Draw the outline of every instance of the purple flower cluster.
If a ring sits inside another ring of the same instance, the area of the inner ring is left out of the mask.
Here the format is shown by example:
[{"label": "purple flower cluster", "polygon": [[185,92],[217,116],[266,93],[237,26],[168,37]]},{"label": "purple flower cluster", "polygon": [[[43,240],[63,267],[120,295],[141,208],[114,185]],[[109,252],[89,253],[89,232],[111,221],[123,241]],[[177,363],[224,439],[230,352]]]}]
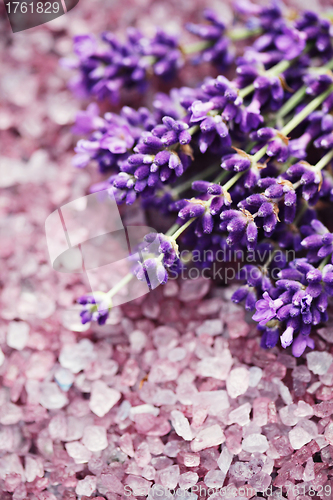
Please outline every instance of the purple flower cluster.
[{"label": "purple flower cluster", "polygon": [[[333,34],[326,21],[309,11],[294,21],[286,20],[277,6],[262,7],[244,1],[237,14],[246,18],[243,32],[256,39],[235,58],[234,78],[208,76],[197,88],[180,87],[165,95],[158,91],[153,97],[150,112],[145,106],[135,110],[126,106],[117,114],[109,112],[100,118],[95,104],[78,115],[75,131],[89,137],[78,141],[74,163],[81,167],[94,160],[102,171],[111,170],[111,177],[105,182],[119,204],[132,204],[140,200],[144,209],[170,217],[177,212],[177,229],[172,237],[158,233],[158,248],[153,257],[135,265],[133,272],[139,280],[145,280],[152,289],[168,280],[168,271],[184,266],[179,257],[178,246],[187,248],[192,256],[197,252],[205,256],[198,265],[204,267],[212,264],[215,255],[229,248],[245,256],[239,279],[244,282],[232,297],[236,303],[244,302],[262,332],[262,348],[273,348],[280,338],[284,349],[292,344],[293,355],[300,356],[306,347],[314,347],[309,333],[327,319],[327,304],[333,290],[333,266],[327,262],[333,255],[333,235],[320,221],[321,216],[316,211],[318,201],[330,204],[333,200],[333,178],[328,170],[333,158],[333,90],[331,68]],[[179,47],[176,39],[159,32],[153,40],[148,40],[136,31],[131,31],[126,45],[119,44],[114,36],[109,34],[102,36],[111,49],[102,53],[90,36],[76,39],[76,51],[81,61],[81,75],[90,93],[103,97],[119,90],[114,84],[119,80],[121,86],[144,85],[149,63],[156,74],[170,76],[178,65]],[[212,11],[205,11],[206,25],[188,24],[188,29],[202,40],[197,45],[196,63],[209,62],[224,67],[230,63],[230,48],[237,38],[233,28],[226,27]],[[91,304],[87,302],[82,317],[86,321],[97,318]],[[269,258],[262,262],[260,253],[269,247]],[[147,235],[147,242],[151,244],[156,235]],[[123,55],[120,63],[115,54]]]}]

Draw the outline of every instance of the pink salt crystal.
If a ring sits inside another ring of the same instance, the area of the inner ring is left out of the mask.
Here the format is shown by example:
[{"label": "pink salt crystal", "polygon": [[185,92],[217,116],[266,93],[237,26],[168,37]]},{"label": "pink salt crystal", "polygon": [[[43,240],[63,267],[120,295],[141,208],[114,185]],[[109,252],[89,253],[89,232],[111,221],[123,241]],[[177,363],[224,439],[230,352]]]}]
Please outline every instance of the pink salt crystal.
[{"label": "pink salt crystal", "polygon": [[293,449],[297,450],[301,448],[306,444],[310,442],[312,438],[311,436],[304,428],[296,426],[289,433],[289,437],[290,443],[293,448]]},{"label": "pink salt crystal", "polygon": [[306,354],[307,361],[307,365],[310,371],[318,375],[322,375],[326,373],[333,361],[333,356],[329,353],[324,351],[320,352],[321,351],[313,351]]},{"label": "pink salt crystal", "polygon": [[281,408],[279,411],[280,418],[283,424],[287,426],[294,426],[298,423],[299,419],[299,417],[294,413],[297,409],[297,405],[296,404],[292,404]]},{"label": "pink salt crystal", "polygon": [[200,336],[204,334],[207,334],[211,336],[214,336],[222,334],[223,330],[223,325],[220,319],[211,319],[205,321],[199,326],[195,330],[197,335]]},{"label": "pink salt crystal", "polygon": [[160,456],[162,457],[158,457],[152,458],[151,463],[153,467],[157,470],[161,470],[173,465],[173,461],[169,458],[165,456]]},{"label": "pink salt crystal", "polygon": [[178,440],[171,440],[167,442],[164,447],[164,454],[169,457],[171,457],[173,458],[177,456],[180,450],[180,441]]},{"label": "pink salt crystal", "polygon": [[248,323],[243,320],[239,318],[238,319],[233,321],[227,318],[226,320],[228,333],[230,338],[232,339],[236,339],[242,337],[246,337],[250,331],[250,327]]},{"label": "pink salt crystal", "polygon": [[171,428],[169,421],[166,418],[162,417],[154,417],[154,422],[152,427],[151,427],[147,433],[148,436],[164,436],[168,434],[170,432]]},{"label": "pink salt crystal", "polygon": [[173,465],[166,468],[159,470],[156,474],[155,479],[155,483],[161,485],[166,488],[170,489],[174,489],[177,485],[179,480],[180,474],[180,470],[178,465]]},{"label": "pink salt crystal", "polygon": [[268,405],[271,401],[267,398],[265,397],[259,397],[254,399],[253,404],[253,422],[260,427],[266,425],[268,421]]},{"label": "pink salt crystal", "polygon": [[262,472],[260,472],[256,474],[251,478],[250,479],[248,484],[253,487],[256,491],[260,491],[265,492],[270,485],[271,483],[271,476],[261,471]]},{"label": "pink salt crystal", "polygon": [[223,486],[223,483],[225,478],[225,474],[220,470],[211,470],[205,475],[204,480],[205,484],[210,488],[219,488]]},{"label": "pink salt crystal", "polygon": [[26,345],[28,341],[30,328],[28,323],[21,321],[13,321],[8,324],[7,341],[7,345],[12,348],[18,350],[23,350]]},{"label": "pink salt crystal", "polygon": [[125,364],[122,371],[121,379],[121,383],[129,387],[132,387],[136,383],[140,370],[137,363],[134,359],[129,359]]},{"label": "pink salt crystal", "polygon": [[319,379],[324,385],[329,386],[333,386],[333,363],[332,363],[329,368],[327,372],[324,374],[319,376]]},{"label": "pink salt crystal", "polygon": [[147,414],[157,416],[159,415],[160,410],[152,405],[148,404],[143,404],[145,405],[139,405],[131,407],[130,411],[129,416],[131,420],[136,420],[136,415]]},{"label": "pink salt crystal", "polygon": [[108,447],[108,442],[105,428],[101,426],[93,425],[89,425],[84,428],[82,442],[86,447],[86,448],[92,452],[97,452],[103,450]]},{"label": "pink salt crystal", "polygon": [[159,383],[171,381],[176,380],[178,376],[178,369],[176,364],[171,362],[168,360],[157,360],[152,367],[148,377],[149,382],[154,383]]},{"label": "pink salt crystal", "polygon": [[253,366],[249,368],[249,387],[257,387],[262,377],[262,375],[263,373],[261,368],[254,366]]},{"label": "pink salt crystal", "polygon": [[79,480],[75,489],[76,494],[79,495],[85,495],[89,497],[96,491],[96,487],[97,479],[95,476],[87,475],[83,480]]},{"label": "pink salt crystal", "polygon": [[193,453],[185,452],[183,455],[183,462],[186,467],[195,467],[199,466],[200,462],[200,455],[197,453]]},{"label": "pink salt crystal", "polygon": [[21,475],[21,480],[24,481],[25,477],[23,468],[19,456],[15,453],[8,453],[0,458],[0,475],[1,479],[5,480],[6,475],[13,473]]},{"label": "pink salt crystal", "polygon": [[32,379],[43,380],[51,370],[54,364],[55,360],[54,354],[49,351],[39,352],[33,353],[29,359],[26,370],[25,374],[28,379]]},{"label": "pink salt crystal", "polygon": [[227,349],[218,357],[206,357],[198,363],[196,371],[197,375],[204,377],[211,377],[220,380],[226,380],[233,362],[233,360],[229,350]]},{"label": "pink salt crystal", "polygon": [[176,390],[176,394],[179,401],[181,403],[185,405],[192,405],[196,399],[195,399],[198,392],[197,388],[194,384],[189,382],[190,383],[179,383]]},{"label": "pink salt crystal", "polygon": [[169,361],[173,362],[177,362],[181,361],[186,358],[187,351],[185,348],[181,347],[177,347],[169,351],[168,356]]},{"label": "pink salt crystal", "polygon": [[26,456],[25,459],[25,475],[27,482],[32,482],[34,481],[36,477],[43,477],[44,475],[43,460],[39,457],[33,458],[30,456]]},{"label": "pink salt crystal", "polygon": [[304,470],[303,479],[305,481],[313,481],[315,478],[314,463],[312,457],[306,461],[306,465]]},{"label": "pink salt crystal", "polygon": [[150,490],[149,491],[147,498],[147,500],[173,500],[174,496],[171,492],[166,489],[160,487],[162,486],[155,484],[154,484]]},{"label": "pink salt crystal", "polygon": [[229,373],[226,384],[228,393],[229,396],[234,399],[246,392],[249,386],[249,371],[243,367],[238,367],[240,368],[235,368]]},{"label": "pink salt crystal", "polygon": [[158,437],[147,436],[146,441],[149,447],[149,450],[152,455],[160,455],[162,452],[163,454],[164,445],[161,439]]},{"label": "pink salt crystal", "polygon": [[297,404],[297,407],[294,413],[295,413],[296,416],[300,418],[308,418],[312,417],[314,413],[313,408],[313,407],[304,401],[300,400],[299,400]]},{"label": "pink salt crystal", "polygon": [[62,349],[59,356],[59,362],[63,367],[68,369],[75,374],[86,368],[90,362],[96,359],[96,354],[94,351],[94,346],[92,342],[88,339],[81,339],[78,343],[74,344],[66,344]]},{"label": "pink salt crystal", "polygon": [[292,376],[293,378],[301,381],[306,383],[310,382],[311,378],[311,374],[308,368],[304,365],[299,365],[294,368],[292,372]]},{"label": "pink salt crystal", "polygon": [[21,407],[18,406],[12,403],[8,402],[9,403],[4,403],[0,408],[0,423],[3,425],[12,425],[18,423],[23,417],[23,413]]},{"label": "pink salt crystal", "polygon": [[198,407],[194,407],[192,411],[192,420],[191,425],[193,429],[197,429],[201,427],[207,417],[208,413],[208,409]]},{"label": "pink salt crystal", "polygon": [[179,478],[179,484],[180,488],[186,489],[190,488],[196,484],[199,478],[198,474],[192,471],[181,474]]},{"label": "pink salt crystal", "polygon": [[60,412],[53,417],[52,418],[49,423],[48,428],[50,436],[53,440],[59,440],[63,441],[66,439],[67,431],[67,422],[64,413]]},{"label": "pink salt crystal", "polygon": [[152,333],[154,345],[158,350],[169,350],[177,346],[179,341],[179,334],[176,329],[169,326],[160,326],[154,329]]},{"label": "pink salt crystal", "polygon": [[229,451],[235,455],[238,455],[241,451],[241,446],[242,436],[243,432],[242,427],[237,424],[233,424],[226,428],[224,432],[225,432],[226,440],[226,446],[228,447]]},{"label": "pink salt crystal", "polygon": [[74,377],[73,373],[66,369],[61,367],[59,367],[56,371],[54,375],[55,380],[59,386],[63,391],[68,391],[72,385],[74,381]]},{"label": "pink salt crystal", "polygon": [[326,417],[327,417],[333,414],[333,401],[326,401],[328,402],[323,402],[319,404],[314,405],[313,409],[314,411],[314,415],[321,418]]},{"label": "pink salt crystal", "polygon": [[[129,475],[126,479],[126,483],[132,491],[134,496],[147,496],[151,487],[152,483],[143,478],[137,476]],[[128,491],[127,488],[126,491]]]},{"label": "pink salt crystal", "polygon": [[122,451],[126,454],[131,457],[134,457],[134,451],[132,439],[131,435],[128,433],[124,433],[119,439],[119,444]]},{"label": "pink salt crystal", "polygon": [[210,447],[219,445],[225,441],[225,437],[221,428],[218,424],[215,424],[202,430],[196,436],[191,443],[191,448],[193,452],[197,452]]},{"label": "pink salt crystal", "polygon": [[136,462],[138,466],[142,468],[149,464],[151,459],[151,455],[150,453],[148,444],[146,442],[142,442],[137,448],[134,457]]},{"label": "pink salt crystal", "polygon": [[20,474],[15,473],[11,473],[6,475],[4,484],[6,492],[14,492],[17,487],[21,484],[22,479]]},{"label": "pink salt crystal", "polygon": [[265,436],[261,434],[253,434],[249,435],[243,440],[242,445],[242,449],[250,453],[256,453],[254,452],[265,453],[268,449],[269,445],[266,436]]},{"label": "pink salt crystal", "polygon": [[236,423],[241,426],[244,426],[249,423],[250,419],[249,416],[251,411],[251,407],[250,403],[246,403],[237,407],[229,413],[229,415],[228,419],[230,424],[232,424]]},{"label": "pink salt crystal", "polygon": [[73,442],[66,443],[65,446],[68,455],[74,459],[75,463],[80,464],[86,463],[90,460],[91,456],[91,452],[81,443],[77,441],[71,441]]},{"label": "pink salt crystal", "polygon": [[131,352],[134,353],[140,353],[145,346],[147,342],[147,335],[143,332],[139,330],[135,330],[129,334],[129,338],[131,347]]},{"label": "pink salt crystal", "polygon": [[192,433],[188,419],[181,412],[177,410],[173,410],[171,413],[171,422],[174,428],[176,433],[186,441],[191,441],[192,439]]},{"label": "pink salt crystal", "polygon": [[333,445],[333,422],[329,423],[325,429],[324,436],[326,441],[331,445]]},{"label": "pink salt crystal", "polygon": [[146,465],[145,467],[141,469],[141,471],[142,477],[143,477],[148,480],[153,480],[155,479],[156,471],[152,465]]},{"label": "pink salt crystal", "polygon": [[227,393],[225,390],[219,390],[217,391],[213,390],[211,391],[201,391],[197,393],[193,399],[193,405],[200,407],[207,408],[208,414],[214,416],[218,415],[225,409],[229,408],[229,401]]},{"label": "pink salt crystal", "polygon": [[93,413],[100,417],[102,417],[107,414],[112,407],[118,402],[121,396],[120,392],[112,388],[110,388],[101,380],[96,380],[92,385],[91,395],[89,403],[89,407]]},{"label": "pink salt crystal", "polygon": [[63,407],[68,403],[68,399],[65,393],[61,391],[56,383],[50,382],[44,382],[41,386],[40,403],[43,407],[49,410],[59,409]]},{"label": "pink salt crystal", "polygon": [[110,473],[106,473],[106,474],[102,473],[100,476],[98,481],[103,488],[105,488],[108,492],[117,493],[121,496],[124,492],[124,487],[122,483],[115,475]]},{"label": "pink salt crystal", "polygon": [[183,302],[190,302],[196,300],[196,301],[200,299],[208,293],[210,286],[210,281],[204,278],[185,280],[181,282],[181,286],[179,296],[179,300]]},{"label": "pink salt crystal", "polygon": [[179,287],[176,281],[172,280],[168,280],[168,281],[163,288],[163,293],[164,297],[175,297],[178,295],[179,291]]},{"label": "pink salt crystal", "polygon": [[156,393],[153,399],[153,403],[157,406],[168,405],[172,405],[176,404],[177,400],[177,397],[175,393],[169,389],[161,389],[156,392]]},{"label": "pink salt crystal", "polygon": [[287,386],[279,379],[277,378],[273,378],[273,382],[278,386],[280,395],[285,404],[288,405],[292,404],[293,400],[289,390]]}]

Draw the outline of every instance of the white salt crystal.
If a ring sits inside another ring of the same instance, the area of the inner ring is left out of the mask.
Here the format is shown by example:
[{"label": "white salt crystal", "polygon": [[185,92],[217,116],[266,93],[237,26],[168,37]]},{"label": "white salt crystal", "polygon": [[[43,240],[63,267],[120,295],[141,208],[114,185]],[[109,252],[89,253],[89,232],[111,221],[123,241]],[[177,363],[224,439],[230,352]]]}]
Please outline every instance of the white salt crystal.
[{"label": "white salt crystal", "polygon": [[252,387],[256,387],[259,383],[262,377],[262,369],[258,367],[254,366],[253,366],[249,368],[249,386]]},{"label": "white salt crystal", "polygon": [[249,416],[251,411],[251,405],[250,403],[246,403],[240,406],[239,406],[234,410],[232,410],[229,414],[229,423],[231,424],[236,423],[241,426],[245,426],[250,420]]},{"label": "white salt crystal", "polygon": [[191,441],[192,439],[192,433],[188,419],[181,412],[177,410],[173,410],[171,413],[171,422],[174,428],[176,433],[186,441]]},{"label": "white salt crystal", "polygon": [[251,434],[246,437],[242,442],[242,449],[250,453],[264,453],[268,450],[269,446],[266,436],[265,436],[261,434]]},{"label": "white salt crystal", "polygon": [[17,423],[21,420],[23,419],[23,412],[21,407],[14,404],[10,402],[5,402],[7,403],[2,404],[0,408],[0,423],[3,425],[12,425]]},{"label": "white salt crystal", "polygon": [[214,416],[219,415],[222,411],[230,407],[227,391],[223,390],[218,390],[216,391],[202,391],[196,393],[192,400],[194,405],[200,408],[201,407],[207,409],[208,415]]},{"label": "white salt crystal", "polygon": [[158,417],[160,410],[154,406],[149,404],[142,404],[144,405],[140,405],[131,407],[129,414],[130,419],[134,421],[134,416],[138,414],[144,414],[148,413]]},{"label": "white salt crystal", "polygon": [[87,475],[83,480],[79,480],[76,486],[76,487],[75,491],[77,495],[84,495],[90,497],[96,490],[97,477],[95,476]]},{"label": "white salt crystal", "polygon": [[191,448],[193,452],[197,452],[210,447],[219,445],[225,441],[225,437],[223,432],[221,428],[218,424],[215,424],[202,430],[201,430],[191,443]]},{"label": "white salt crystal", "polygon": [[147,340],[147,335],[143,332],[139,330],[135,330],[129,334],[129,338],[131,346],[131,352],[137,353],[141,352],[144,347],[145,347]]},{"label": "white salt crystal", "polygon": [[5,359],[5,356],[0,346],[0,365],[1,367]]},{"label": "white salt crystal", "polygon": [[278,386],[280,395],[282,399],[286,405],[290,405],[294,402],[293,401],[292,397],[288,388],[281,380],[277,378],[273,378],[273,382]]},{"label": "white salt crystal", "polygon": [[218,488],[222,487],[225,478],[225,474],[220,470],[210,470],[206,475],[204,478],[204,482],[207,486],[209,488]]},{"label": "white salt crystal", "polygon": [[121,396],[120,392],[114,389],[107,386],[106,383],[101,380],[96,380],[92,385],[91,395],[90,397],[89,406],[92,412],[96,414],[97,416],[102,417],[118,402]]},{"label": "white salt crystal", "polygon": [[244,367],[239,367],[232,370],[229,374],[226,382],[226,386],[228,394],[233,399],[238,397],[246,392],[249,386],[249,374],[248,370]]},{"label": "white salt crystal", "polygon": [[89,451],[96,452],[106,449],[108,445],[106,430],[104,427],[95,425],[85,426],[83,435],[82,442],[86,447]]},{"label": "white salt crystal", "polygon": [[220,335],[223,331],[223,324],[221,320],[219,319],[210,319],[212,320],[207,320],[203,322],[200,326],[196,328],[196,334],[199,336],[203,334],[207,334],[213,336]]},{"label": "white salt crystal", "polygon": [[90,451],[81,443],[77,441],[71,441],[73,442],[66,443],[65,446],[67,452],[70,457],[72,457],[77,464],[88,463],[92,455]]},{"label": "white salt crystal", "polygon": [[297,450],[301,448],[306,444],[310,442],[312,438],[310,434],[304,429],[301,427],[295,426],[289,433],[289,440],[291,445],[293,449]]},{"label": "white salt crystal", "polygon": [[44,382],[41,386],[41,390],[39,402],[43,407],[50,410],[55,409],[59,409],[63,407],[68,403],[68,399],[66,395],[61,391],[56,383],[50,382]]},{"label": "white salt crystal", "polygon": [[299,400],[297,406],[297,407],[294,412],[295,415],[300,418],[305,418],[312,417],[314,413],[313,407],[302,400]]},{"label": "white salt crystal", "polygon": [[63,391],[67,392],[72,385],[74,381],[74,377],[73,373],[69,370],[65,368],[61,367],[59,367],[56,371],[54,375],[54,377],[59,386]]},{"label": "white salt crystal", "polygon": [[215,378],[219,380],[226,380],[232,365],[233,361],[230,351],[226,348],[219,357],[206,357],[200,361],[197,366],[197,374],[203,377],[210,377]]},{"label": "white salt crystal", "polygon": [[298,423],[299,419],[299,417],[294,413],[297,409],[297,405],[296,404],[293,404],[283,407],[279,410],[279,413],[282,423],[287,426],[294,426]]},{"label": "white salt crystal", "polygon": [[312,371],[314,374],[321,375],[325,374],[329,368],[332,362],[333,358],[331,354],[325,351],[313,351],[306,354],[307,361],[307,365],[310,371]]},{"label": "white salt crystal", "polygon": [[[174,498],[173,494],[165,488],[161,488],[161,486],[156,484],[154,484],[150,489],[148,493],[147,500],[173,500]],[[180,497],[183,499],[183,496]]]},{"label": "white salt crystal", "polygon": [[64,368],[68,368],[71,372],[75,374],[86,368],[92,361],[96,359],[97,355],[94,351],[94,346],[92,342],[88,339],[82,339],[76,344],[66,344],[62,349],[59,356],[59,362]]},{"label": "white salt crystal", "polygon": [[233,454],[230,453],[227,447],[228,446],[224,446],[219,458],[217,461],[217,463],[221,471],[225,479],[225,477],[228,472],[233,459]]},{"label": "white salt crystal", "polygon": [[13,321],[8,324],[7,341],[7,345],[12,348],[18,350],[23,350],[26,345],[28,341],[30,328],[28,323],[21,321]]},{"label": "white salt crystal", "polygon": [[32,456],[26,456],[25,459],[25,475],[27,482],[31,482],[35,480],[36,477],[43,477],[44,475],[44,471],[42,459],[39,457],[35,458],[37,459],[30,457]]}]

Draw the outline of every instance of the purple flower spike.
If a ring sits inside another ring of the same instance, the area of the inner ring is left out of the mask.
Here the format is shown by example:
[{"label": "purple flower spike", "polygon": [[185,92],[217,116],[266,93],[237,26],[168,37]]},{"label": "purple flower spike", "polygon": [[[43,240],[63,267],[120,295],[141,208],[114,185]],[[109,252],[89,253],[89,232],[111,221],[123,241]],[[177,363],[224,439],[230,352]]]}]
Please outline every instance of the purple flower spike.
[{"label": "purple flower spike", "polygon": [[271,320],[276,317],[277,310],[283,305],[282,299],[273,300],[267,292],[264,291],[263,298],[257,301],[256,306],[256,312],[253,316],[253,320],[259,322],[259,325],[264,326]]}]

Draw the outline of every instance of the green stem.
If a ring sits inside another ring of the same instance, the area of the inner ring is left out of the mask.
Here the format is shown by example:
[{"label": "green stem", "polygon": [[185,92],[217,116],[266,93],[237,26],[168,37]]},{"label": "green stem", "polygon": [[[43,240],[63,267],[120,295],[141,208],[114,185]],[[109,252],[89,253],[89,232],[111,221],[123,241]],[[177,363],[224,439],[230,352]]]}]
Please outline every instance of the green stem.
[{"label": "green stem", "polygon": [[175,223],[176,224],[173,224],[165,234],[166,236],[170,236],[179,228],[179,224]]},{"label": "green stem", "polygon": [[243,171],[244,172],[240,172],[235,175],[223,186],[223,190],[226,191],[228,191],[237,181],[245,172]]},{"label": "green stem", "polygon": [[[295,59],[288,61],[284,61],[286,60],[281,61],[273,67],[265,72],[264,74],[268,76],[278,76],[288,69],[296,60],[297,59]],[[239,96],[243,98],[253,92],[254,88],[254,84],[251,84],[244,88],[239,91]]]},{"label": "green stem", "polygon": [[197,180],[203,180],[210,176],[212,174],[218,169],[216,168],[220,168],[220,164],[215,164],[210,167],[206,169],[203,173],[200,173],[183,183],[171,190],[171,194],[174,198],[175,197],[182,192],[190,188],[193,182]]},{"label": "green stem", "polygon": [[[226,34],[227,34],[228,38],[234,41],[244,40],[263,33],[261,28],[256,28],[251,30],[242,28],[235,28],[233,29],[229,29]],[[195,53],[200,52],[212,46],[214,42],[210,40],[201,41],[186,45],[180,47],[181,52],[186,55],[189,55]]]},{"label": "green stem", "polygon": [[332,159],[333,157],[333,148],[332,150],[322,157],[321,159],[314,167],[315,170],[318,171],[322,170]]},{"label": "green stem", "polygon": [[286,136],[294,129],[310,114],[315,111],[318,106],[333,92],[333,86],[330,86],[326,91],[314,99],[302,110],[286,125],[285,125],[281,131],[282,134]]},{"label": "green stem", "polygon": [[172,235],[172,238],[175,242],[179,236],[187,229],[192,222],[198,218],[196,217],[194,217],[190,219],[184,224]]},{"label": "green stem", "polygon": [[[333,91],[333,86],[330,86],[326,91],[314,99],[304,108],[296,115],[292,119],[292,120],[281,129],[280,133],[285,136],[287,136],[293,130],[317,108]],[[265,154],[267,150],[267,145],[265,145],[254,155],[252,157],[252,162],[257,163]]]},{"label": "green stem", "polygon": [[323,269],[330,260],[331,258],[331,254],[330,254],[326,256],[322,261],[318,267],[319,270],[323,270]]},{"label": "green stem", "polygon": [[125,277],[110,290],[107,293],[108,298],[111,298],[120,290],[134,278],[134,277],[133,273],[128,273]]}]

